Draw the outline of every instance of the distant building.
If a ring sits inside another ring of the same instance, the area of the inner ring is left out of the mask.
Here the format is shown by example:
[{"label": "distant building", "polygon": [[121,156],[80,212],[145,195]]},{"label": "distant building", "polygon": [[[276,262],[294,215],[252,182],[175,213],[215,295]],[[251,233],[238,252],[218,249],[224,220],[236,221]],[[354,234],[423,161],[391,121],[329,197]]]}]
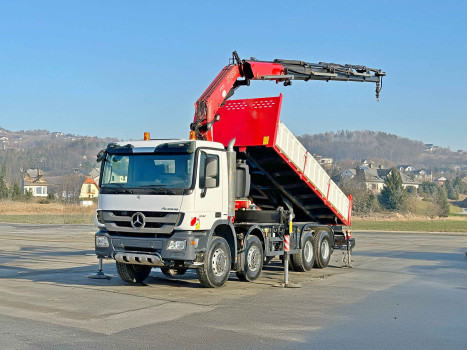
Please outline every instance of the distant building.
[{"label": "distant building", "polygon": [[436,146],[432,144],[425,144],[425,151],[429,152],[433,152],[439,149],[441,147],[437,146]]},{"label": "distant building", "polygon": [[396,168],[401,172],[411,173],[411,172],[415,171],[415,168],[411,165],[397,165]]},{"label": "distant building", "polygon": [[98,166],[97,168],[93,168],[89,173],[89,177],[92,179],[97,183],[99,182],[100,174],[100,169]]},{"label": "distant building", "polygon": [[44,174],[42,170],[38,168],[34,169],[28,169],[22,173],[22,182],[21,182],[23,193],[31,192],[34,197],[47,197],[48,193],[47,190],[49,185],[47,181],[44,176]]},{"label": "distant building", "polygon": [[0,138],[0,148],[2,149],[6,149],[9,143],[9,138],[5,136],[1,137]]},{"label": "distant building", "polygon": [[[366,163],[371,166],[361,166],[354,168],[347,169],[342,172],[340,176],[340,180],[344,183],[354,178],[361,181],[365,184],[366,188],[373,192],[377,193],[381,192],[385,185],[385,181],[387,177],[391,172],[391,169],[383,169],[382,166],[376,166],[372,163]],[[420,183],[411,177],[401,171],[400,173],[402,181],[402,186],[405,188],[412,187],[416,189],[419,187]]]},{"label": "distant building", "polygon": [[82,199],[90,199],[97,198],[99,194],[99,189],[98,185],[94,180],[89,177],[86,177],[83,183],[82,182],[79,198]]},{"label": "distant building", "polygon": [[332,167],[333,163],[333,158],[325,157],[319,155],[313,154],[313,158],[324,168],[326,169],[330,169]]},{"label": "distant building", "polygon": [[412,172],[412,174],[414,174],[416,180],[420,182],[428,181],[432,181],[432,173],[426,169],[422,169]]},{"label": "distant building", "polygon": [[436,180],[436,181],[439,186],[443,186],[445,182],[447,179],[445,177],[441,177]]}]

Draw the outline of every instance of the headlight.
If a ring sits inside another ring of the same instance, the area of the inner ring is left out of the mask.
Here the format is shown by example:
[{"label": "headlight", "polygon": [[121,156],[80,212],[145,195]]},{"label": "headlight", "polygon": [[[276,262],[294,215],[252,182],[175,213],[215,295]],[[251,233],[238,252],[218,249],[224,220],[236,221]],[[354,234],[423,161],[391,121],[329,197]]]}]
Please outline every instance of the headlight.
[{"label": "headlight", "polygon": [[167,250],[178,250],[180,251],[185,249],[186,245],[186,241],[184,240],[169,240],[167,247]]},{"label": "headlight", "polygon": [[107,237],[105,236],[96,235],[95,241],[96,245],[96,247],[100,247],[105,248],[109,247],[109,242]]}]

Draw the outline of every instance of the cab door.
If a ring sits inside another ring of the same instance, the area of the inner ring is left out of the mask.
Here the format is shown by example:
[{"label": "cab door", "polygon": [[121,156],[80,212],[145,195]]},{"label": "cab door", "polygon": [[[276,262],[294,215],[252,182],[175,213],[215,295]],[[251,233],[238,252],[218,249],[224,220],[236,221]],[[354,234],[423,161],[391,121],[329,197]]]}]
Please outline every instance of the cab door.
[{"label": "cab door", "polygon": [[221,165],[221,156],[220,152],[209,150],[202,150],[198,155],[197,180],[195,191],[195,214],[191,219],[192,226],[196,226],[196,229],[205,230],[209,230],[212,226],[214,222],[222,218],[224,202],[223,193],[223,180]]}]

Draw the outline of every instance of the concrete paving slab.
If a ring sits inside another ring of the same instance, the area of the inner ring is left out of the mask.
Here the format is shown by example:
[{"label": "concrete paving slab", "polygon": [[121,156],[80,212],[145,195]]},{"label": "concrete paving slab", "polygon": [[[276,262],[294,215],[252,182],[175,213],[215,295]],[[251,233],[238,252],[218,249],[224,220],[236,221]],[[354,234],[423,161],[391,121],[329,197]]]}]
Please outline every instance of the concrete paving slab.
[{"label": "concrete paving slab", "polygon": [[[388,348],[406,348],[409,343],[413,349],[431,348],[420,335],[426,330],[413,324],[434,313],[444,320],[444,324],[437,325],[436,334],[450,334],[449,349],[463,349],[462,334],[467,334],[467,326],[460,321],[464,314],[459,311],[465,305],[467,285],[465,249],[467,245],[467,235],[461,236],[389,233],[353,232],[358,241],[353,256],[354,269],[342,268],[342,252],[336,251],[333,255],[330,267],[303,273],[291,272],[289,279],[302,285],[300,289],[282,289],[273,287],[282,277],[282,268],[278,260],[265,267],[261,278],[252,283],[239,282],[233,273],[225,287],[217,289],[202,288],[194,272],[172,279],[163,276],[159,269],[154,269],[144,285],[136,286],[123,283],[117,275],[114,261],[104,261],[104,272],[113,276],[111,280],[93,280],[86,277],[97,270],[97,260],[93,254],[93,226],[0,224],[0,344],[7,344],[6,349],[122,349],[135,348],[192,349],[223,348],[227,349],[318,348],[344,343],[356,333],[362,342],[346,342],[348,349],[360,349],[375,342],[371,336],[360,335],[369,327],[385,339]],[[443,296],[450,299],[445,308],[431,304]],[[406,310],[418,310],[420,316],[402,312],[393,303],[400,303]],[[401,340],[397,333],[406,328],[417,330],[414,334],[404,334],[405,340]],[[390,322],[402,315],[403,327],[394,327]],[[443,344],[432,340],[437,349]],[[350,335],[345,329],[353,329]]]}]

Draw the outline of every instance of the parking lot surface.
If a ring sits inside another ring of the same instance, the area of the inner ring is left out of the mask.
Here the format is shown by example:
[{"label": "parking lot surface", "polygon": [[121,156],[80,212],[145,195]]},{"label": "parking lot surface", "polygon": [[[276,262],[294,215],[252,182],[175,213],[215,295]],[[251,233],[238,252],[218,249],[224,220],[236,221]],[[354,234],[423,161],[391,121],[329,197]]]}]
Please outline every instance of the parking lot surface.
[{"label": "parking lot surface", "polygon": [[93,227],[72,225],[34,225],[0,224],[0,340],[3,349],[142,349],[146,348],[181,349],[248,349],[277,348],[316,349],[343,347],[349,349],[467,349],[467,234],[428,234],[356,232],[357,245],[353,255],[353,269],[343,268],[341,251],[334,251],[330,267],[303,273],[291,272],[290,280],[301,285],[300,289],[286,289],[274,287],[283,277],[281,264],[278,260],[265,267],[261,278],[253,283],[239,282],[233,273],[225,287],[207,290],[199,284],[195,272],[189,271],[184,277],[169,279],[155,268],[143,285],[127,285],[118,278],[113,260],[104,262],[104,272],[113,277],[109,280],[94,280],[86,277],[97,270],[97,260],[93,253]]}]

